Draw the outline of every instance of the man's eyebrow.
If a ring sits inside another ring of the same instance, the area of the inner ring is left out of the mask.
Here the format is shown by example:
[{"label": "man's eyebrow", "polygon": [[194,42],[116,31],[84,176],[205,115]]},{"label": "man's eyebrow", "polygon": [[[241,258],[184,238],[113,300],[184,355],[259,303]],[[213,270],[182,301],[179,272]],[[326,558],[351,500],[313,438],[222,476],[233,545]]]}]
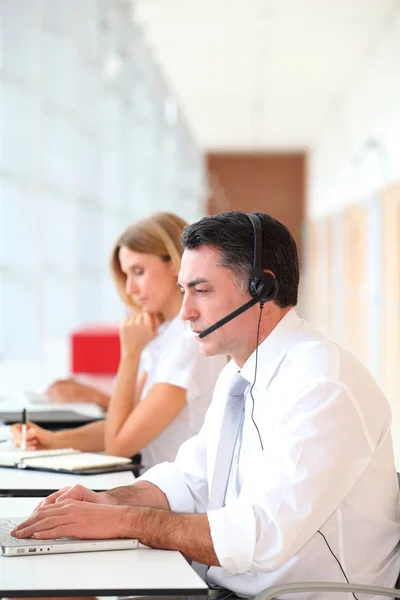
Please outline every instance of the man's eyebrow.
[{"label": "man's eyebrow", "polygon": [[[208,283],[208,280],[204,278],[199,277],[189,282],[186,287],[189,288],[195,287],[196,285],[204,283]],[[183,289],[183,287],[178,281],[177,285],[182,289]]]}]

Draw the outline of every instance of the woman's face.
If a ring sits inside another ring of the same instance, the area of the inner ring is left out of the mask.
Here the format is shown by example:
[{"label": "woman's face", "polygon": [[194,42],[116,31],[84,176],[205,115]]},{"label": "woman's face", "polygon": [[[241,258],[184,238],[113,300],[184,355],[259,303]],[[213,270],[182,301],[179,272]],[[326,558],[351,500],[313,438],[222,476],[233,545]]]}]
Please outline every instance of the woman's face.
[{"label": "woman's face", "polygon": [[125,247],[121,247],[119,251],[119,260],[121,269],[126,276],[126,294],[132,297],[135,303],[139,305],[144,312],[155,313],[164,313],[172,298],[176,298],[178,293],[177,282],[177,274],[173,265],[172,261],[164,261],[159,257],[154,255],[135,252]]}]

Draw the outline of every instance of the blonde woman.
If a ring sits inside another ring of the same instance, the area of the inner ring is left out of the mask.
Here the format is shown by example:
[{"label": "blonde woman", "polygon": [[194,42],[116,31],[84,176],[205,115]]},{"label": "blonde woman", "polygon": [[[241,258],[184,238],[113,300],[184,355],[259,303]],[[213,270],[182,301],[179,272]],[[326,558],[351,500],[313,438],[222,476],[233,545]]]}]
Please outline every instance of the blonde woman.
[{"label": "blonde woman", "polygon": [[[182,251],[180,237],[186,221],[169,213],[159,213],[130,226],[119,238],[112,253],[111,268],[115,283],[121,297],[133,313],[120,325],[121,357],[114,390],[109,403],[106,420],[89,424],[79,428],[54,432],[30,424],[27,433],[27,448],[48,449],[70,447],[86,451],[105,451],[110,454],[129,456],[141,452],[143,467],[148,468],[160,462],[173,460],[181,443],[198,432],[203,422],[217,377],[226,363],[225,357],[205,357],[200,354],[198,344],[187,325],[180,318],[181,298],[177,283]],[[14,425],[13,430],[15,443],[20,443],[20,425]]]}]

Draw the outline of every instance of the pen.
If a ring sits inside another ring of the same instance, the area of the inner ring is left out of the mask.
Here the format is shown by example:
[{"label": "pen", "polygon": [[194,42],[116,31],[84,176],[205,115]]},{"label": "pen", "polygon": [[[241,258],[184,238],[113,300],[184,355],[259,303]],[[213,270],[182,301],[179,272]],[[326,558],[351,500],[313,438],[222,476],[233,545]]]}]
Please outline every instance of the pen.
[{"label": "pen", "polygon": [[28,414],[26,409],[23,409],[22,414],[21,435],[21,448],[22,450],[26,450],[26,434],[27,430]]}]

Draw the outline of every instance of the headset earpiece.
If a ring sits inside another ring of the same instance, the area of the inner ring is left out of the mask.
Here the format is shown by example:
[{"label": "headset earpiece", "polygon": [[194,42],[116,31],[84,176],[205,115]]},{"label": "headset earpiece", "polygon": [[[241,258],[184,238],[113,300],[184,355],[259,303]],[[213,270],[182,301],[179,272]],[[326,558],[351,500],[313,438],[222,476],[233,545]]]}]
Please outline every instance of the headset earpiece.
[{"label": "headset earpiece", "polygon": [[257,215],[253,213],[247,215],[252,223],[254,232],[254,247],[253,264],[250,276],[249,285],[249,292],[251,296],[261,302],[268,302],[273,300],[278,294],[279,288],[276,278],[271,271],[262,269],[261,265],[262,257],[262,228],[261,221]]},{"label": "headset earpiece", "polygon": [[278,285],[275,277],[273,274],[266,272],[261,275],[261,276],[250,279],[249,286],[249,291],[252,297],[257,298],[261,302],[268,302],[274,300],[277,295],[278,291]]}]

